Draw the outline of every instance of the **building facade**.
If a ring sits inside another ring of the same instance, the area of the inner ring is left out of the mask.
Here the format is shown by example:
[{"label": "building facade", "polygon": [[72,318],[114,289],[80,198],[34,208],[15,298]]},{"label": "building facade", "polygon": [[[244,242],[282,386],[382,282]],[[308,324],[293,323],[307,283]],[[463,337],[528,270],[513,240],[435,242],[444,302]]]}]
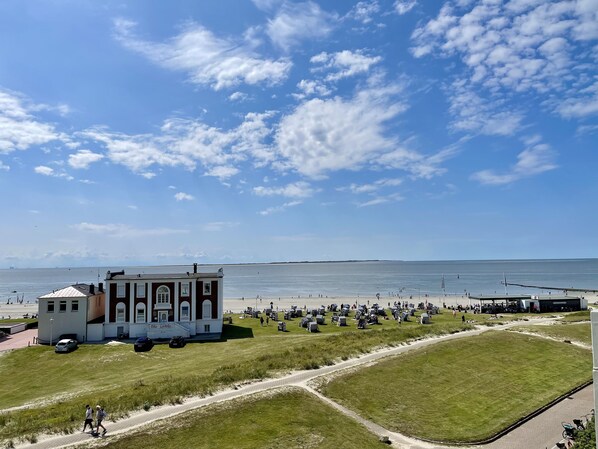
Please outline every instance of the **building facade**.
[{"label": "building facade", "polygon": [[125,274],[124,270],[117,272],[108,272],[105,280],[106,286],[106,294],[104,310],[103,338],[112,338],[126,336],[133,338],[146,336],[152,338],[168,338],[179,335],[184,337],[199,336],[206,339],[219,338],[222,332],[223,314],[223,270],[213,273],[197,273],[197,264],[193,264],[193,272],[174,274]]},{"label": "building facade", "polygon": [[44,344],[51,344],[58,341],[61,335],[68,334],[76,335],[76,339],[80,342],[93,341],[97,338],[88,334],[88,323],[103,317],[105,306],[104,301],[105,295],[101,282],[97,288],[92,284],[76,284],[38,297],[39,308],[38,313],[38,340]]}]

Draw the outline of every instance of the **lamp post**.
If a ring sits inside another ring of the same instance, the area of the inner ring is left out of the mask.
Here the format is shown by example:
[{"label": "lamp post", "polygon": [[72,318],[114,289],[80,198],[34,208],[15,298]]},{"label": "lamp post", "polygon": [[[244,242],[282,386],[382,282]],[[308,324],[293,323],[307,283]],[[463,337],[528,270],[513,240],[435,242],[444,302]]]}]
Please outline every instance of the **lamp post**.
[{"label": "lamp post", "polygon": [[52,332],[53,330],[53,318],[50,318],[50,346],[52,346],[53,338]]}]

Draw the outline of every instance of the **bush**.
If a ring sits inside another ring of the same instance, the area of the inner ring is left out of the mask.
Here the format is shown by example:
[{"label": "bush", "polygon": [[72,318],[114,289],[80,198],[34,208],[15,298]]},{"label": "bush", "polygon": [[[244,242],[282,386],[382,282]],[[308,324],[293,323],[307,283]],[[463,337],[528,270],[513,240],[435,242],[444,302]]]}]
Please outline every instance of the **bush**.
[{"label": "bush", "polygon": [[578,431],[575,442],[574,447],[576,449],[596,449],[595,423],[595,419],[593,416],[586,426],[586,429],[582,431]]}]

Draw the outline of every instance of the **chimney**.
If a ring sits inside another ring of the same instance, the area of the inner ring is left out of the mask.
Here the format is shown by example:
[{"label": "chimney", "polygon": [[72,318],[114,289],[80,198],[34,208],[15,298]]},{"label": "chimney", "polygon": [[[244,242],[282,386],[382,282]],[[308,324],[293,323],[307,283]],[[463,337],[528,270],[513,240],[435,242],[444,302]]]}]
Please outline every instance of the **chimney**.
[{"label": "chimney", "polygon": [[95,287],[93,283],[89,285],[89,292],[91,295],[95,294]]},{"label": "chimney", "polygon": [[198,265],[199,264],[195,263],[193,265],[194,270],[193,273],[196,274],[197,274]]},{"label": "chimney", "polygon": [[100,281],[98,284],[98,291],[100,292],[104,292],[103,285],[102,281],[101,283]]}]

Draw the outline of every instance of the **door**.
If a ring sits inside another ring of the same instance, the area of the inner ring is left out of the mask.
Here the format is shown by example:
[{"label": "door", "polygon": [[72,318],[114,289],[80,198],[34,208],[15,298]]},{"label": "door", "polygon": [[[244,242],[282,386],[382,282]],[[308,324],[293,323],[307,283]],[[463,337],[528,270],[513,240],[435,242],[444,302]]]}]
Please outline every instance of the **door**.
[{"label": "door", "polygon": [[168,312],[166,311],[159,311],[159,322],[167,322],[168,320]]}]

